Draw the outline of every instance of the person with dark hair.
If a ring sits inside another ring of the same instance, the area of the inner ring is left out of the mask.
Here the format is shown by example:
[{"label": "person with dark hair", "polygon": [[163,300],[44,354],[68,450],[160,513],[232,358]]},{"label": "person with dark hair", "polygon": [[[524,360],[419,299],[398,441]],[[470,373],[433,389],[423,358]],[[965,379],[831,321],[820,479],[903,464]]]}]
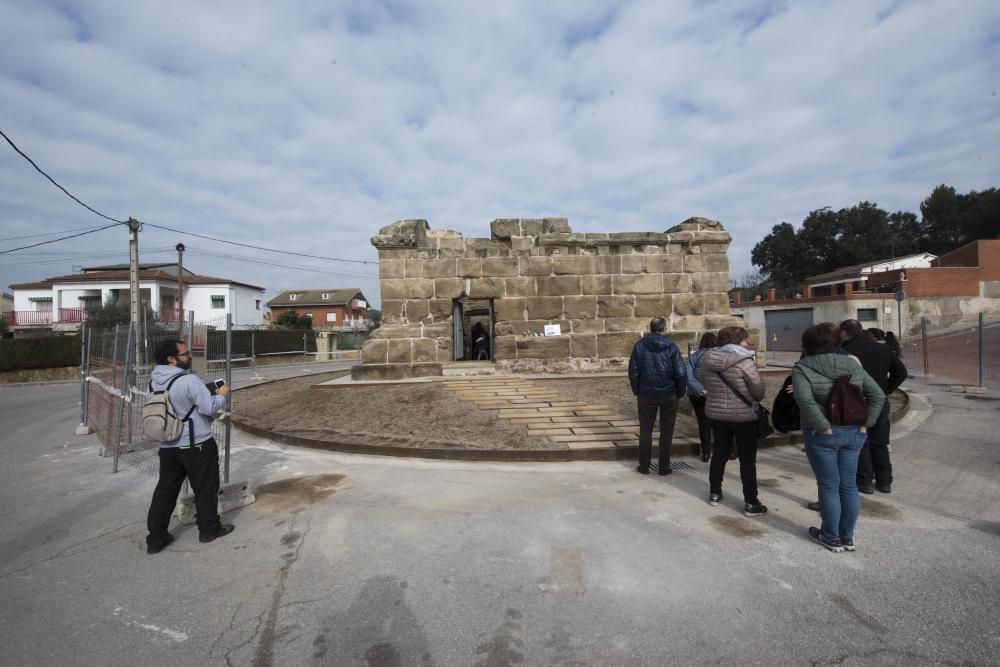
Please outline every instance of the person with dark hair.
[{"label": "person with dark hair", "polygon": [[699,363],[704,355],[708,350],[717,346],[717,336],[712,332],[706,332],[701,336],[698,349],[690,355],[685,365],[686,371],[688,396],[697,420],[699,436],[701,458],[703,462],[709,462],[712,446],[712,434],[710,422],[705,413],[705,408],[707,391],[697,378],[697,371]]},{"label": "person with dark hair", "polygon": [[738,447],[745,516],[751,517],[762,516],[768,509],[759,501],[756,470],[758,416],[751,402],[763,400],[766,386],[757,369],[753,354],[749,347],[749,332],[743,327],[725,327],[718,334],[718,347],[708,351],[701,360],[698,378],[707,391],[705,412],[712,425],[714,443],[710,466],[709,483],[710,487],[709,504],[716,507],[723,499],[722,484],[727,460],[734,445]]},{"label": "person with dark hair", "polygon": [[225,408],[229,385],[218,387],[214,396],[197,376],[190,373],[191,353],[183,341],[167,340],[158,343],[153,354],[157,364],[152,371],[150,391],[164,391],[169,385],[168,398],[179,418],[185,416],[182,433],[177,440],[159,443],[159,475],[148,513],[147,553],[157,554],[174,541],[174,536],[168,532],[168,525],[184,480],[188,479],[195,497],[196,517],[201,542],[206,543],[233,532],[232,524],[222,524],[218,512],[218,493],[220,488],[218,447],[212,435],[211,425],[213,414]]},{"label": "person with dark hair", "polygon": [[902,358],[902,353],[901,346],[897,337],[892,331],[886,331],[884,337],[884,341],[886,345],[898,360]]},{"label": "person with dark hair", "polygon": [[675,344],[664,335],[667,321],[659,316],[650,321],[650,332],[636,343],[630,355],[628,373],[632,392],[637,398],[638,419],[640,426],[638,472],[647,475],[651,464],[652,434],[658,411],[660,418],[660,429],[658,447],[658,460],[659,476],[671,475],[670,456],[678,402],[687,389],[687,378],[683,357]]},{"label": "person with dark hair", "polygon": [[[868,340],[860,323],[852,319],[841,322],[840,329],[846,338],[842,345],[844,351],[856,357],[866,372],[872,377],[886,397],[896,390],[908,376],[907,369],[888,342],[880,343]],[[886,400],[877,421],[868,432],[866,441],[861,451],[857,473],[857,483],[860,492],[870,494],[876,489],[883,493],[890,493],[893,480],[889,448],[890,436],[890,403]]]},{"label": "person with dark hair", "polygon": [[[803,358],[795,364],[793,371],[794,398],[799,407],[807,455],[817,481],[822,522],[820,527],[809,527],[808,532],[810,538],[831,551],[855,550],[854,533],[860,510],[860,499],[856,482],[858,458],[866,437],[866,428],[875,424],[886,399],[876,383],[855,359],[840,352],[841,333],[835,323],[821,323],[809,327],[802,335]],[[825,407],[838,379],[844,377],[861,391],[867,405],[867,419],[865,425],[834,424]]]}]

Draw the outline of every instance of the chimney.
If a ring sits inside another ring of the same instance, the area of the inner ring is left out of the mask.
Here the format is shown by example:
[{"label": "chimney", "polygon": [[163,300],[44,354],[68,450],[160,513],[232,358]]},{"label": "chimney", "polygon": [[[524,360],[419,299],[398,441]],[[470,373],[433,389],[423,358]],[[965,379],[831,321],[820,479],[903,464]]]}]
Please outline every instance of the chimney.
[{"label": "chimney", "polygon": [[776,289],[774,288],[769,288],[767,294],[767,300],[770,302],[776,301]]}]

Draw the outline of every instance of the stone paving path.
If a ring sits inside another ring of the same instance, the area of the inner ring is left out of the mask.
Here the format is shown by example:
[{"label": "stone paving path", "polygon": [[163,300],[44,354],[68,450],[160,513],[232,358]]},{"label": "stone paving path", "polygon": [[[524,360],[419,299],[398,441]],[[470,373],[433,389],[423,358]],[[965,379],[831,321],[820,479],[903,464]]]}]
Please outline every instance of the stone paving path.
[{"label": "stone paving path", "polygon": [[[556,389],[546,388],[543,383],[515,377],[465,378],[441,381],[447,389],[456,393],[461,400],[473,403],[477,409],[497,409],[499,417],[513,424],[527,426],[529,436],[545,437],[570,449],[589,449],[613,447],[637,447],[639,425],[637,420],[623,418],[606,405],[564,400]],[[659,432],[654,432],[654,442]],[[675,444],[680,440],[687,440],[675,438]]]}]

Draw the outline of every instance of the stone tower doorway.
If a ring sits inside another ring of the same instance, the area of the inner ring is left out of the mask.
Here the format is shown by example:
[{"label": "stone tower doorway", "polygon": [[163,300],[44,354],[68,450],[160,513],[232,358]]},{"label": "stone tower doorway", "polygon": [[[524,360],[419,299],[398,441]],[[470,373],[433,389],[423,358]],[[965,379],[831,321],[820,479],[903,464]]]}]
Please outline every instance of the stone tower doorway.
[{"label": "stone tower doorway", "polygon": [[[461,298],[453,300],[453,341],[454,361],[486,360],[493,361],[495,357],[494,351],[495,323],[494,298],[480,299]],[[477,349],[476,339],[480,331],[485,333],[488,344]]]}]

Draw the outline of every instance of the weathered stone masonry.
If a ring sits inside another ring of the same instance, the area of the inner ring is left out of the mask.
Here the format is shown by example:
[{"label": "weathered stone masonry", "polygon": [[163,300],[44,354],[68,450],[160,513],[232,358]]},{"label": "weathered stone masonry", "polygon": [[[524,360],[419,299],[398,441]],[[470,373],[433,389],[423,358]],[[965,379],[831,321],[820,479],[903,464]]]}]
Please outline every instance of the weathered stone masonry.
[{"label": "weathered stone masonry", "polygon": [[[452,230],[431,230],[425,220],[401,220],[382,229],[371,241],[379,250],[383,323],[363,345],[362,364],[351,371],[356,379],[440,375],[443,364],[452,363],[452,319],[454,298],[494,299],[496,364],[498,372],[566,372],[623,370],[634,344],[647,329],[650,318],[660,315],[668,320],[668,335],[683,348],[705,332],[741,322],[729,314],[727,248],[732,238],[717,221],[694,217],[662,233],[573,233],[566,218],[540,219],[498,219],[491,222],[491,238],[466,238]],[[560,324],[563,336],[537,337],[547,324]]]}]

